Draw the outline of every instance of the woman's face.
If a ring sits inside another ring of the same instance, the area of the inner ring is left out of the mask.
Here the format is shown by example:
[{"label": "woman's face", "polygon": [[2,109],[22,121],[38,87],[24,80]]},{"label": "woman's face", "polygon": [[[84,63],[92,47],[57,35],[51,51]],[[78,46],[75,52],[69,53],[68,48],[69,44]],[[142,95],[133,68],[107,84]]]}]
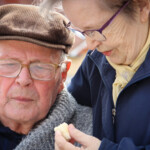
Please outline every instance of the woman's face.
[{"label": "woman's face", "polygon": [[[145,44],[148,33],[149,24],[148,23],[148,16],[144,10],[137,10],[137,14],[135,20],[132,19],[128,17],[123,13],[120,13],[112,22],[108,27],[103,30],[103,34],[105,35],[106,39],[105,41],[101,42],[97,40],[94,40],[88,37],[86,37],[88,47],[91,49],[95,49],[96,48],[110,59],[113,63],[118,64],[124,64],[128,65],[131,64],[138,55],[144,45]],[[101,28],[103,24],[109,20],[109,19],[115,12],[110,9],[104,2],[96,0],[63,0],[63,6],[65,13],[71,22],[75,27],[77,29],[81,31],[97,29]]]}]

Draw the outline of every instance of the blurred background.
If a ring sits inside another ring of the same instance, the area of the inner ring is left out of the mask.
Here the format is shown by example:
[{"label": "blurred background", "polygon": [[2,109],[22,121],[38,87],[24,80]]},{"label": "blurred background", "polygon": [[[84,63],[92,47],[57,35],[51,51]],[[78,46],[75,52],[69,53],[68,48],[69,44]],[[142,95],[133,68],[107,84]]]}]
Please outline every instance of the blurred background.
[{"label": "blurred background", "polygon": [[[88,49],[84,40],[79,39],[81,38],[76,37],[75,42],[73,46],[70,51],[69,56],[68,58],[72,60],[72,64],[70,69],[68,73],[68,78],[67,76],[66,84],[70,84],[69,83],[71,79],[74,75],[82,62],[85,56]],[[9,4],[15,3],[22,4],[32,4],[37,5],[43,0],[0,0],[0,5]],[[59,8],[55,10],[57,10],[61,13],[64,14],[62,9],[58,7],[56,8]]]}]

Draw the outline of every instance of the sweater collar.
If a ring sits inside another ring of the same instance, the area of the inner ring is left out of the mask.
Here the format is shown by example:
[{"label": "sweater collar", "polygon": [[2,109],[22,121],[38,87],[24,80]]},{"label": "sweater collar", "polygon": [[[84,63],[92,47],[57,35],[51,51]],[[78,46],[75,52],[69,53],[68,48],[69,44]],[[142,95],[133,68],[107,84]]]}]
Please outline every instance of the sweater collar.
[{"label": "sweater collar", "polygon": [[[47,147],[47,146],[51,148],[49,149],[54,149],[54,128],[64,122],[69,123],[71,122],[69,122],[74,115],[77,107],[77,103],[75,100],[67,91],[63,90],[57,97],[57,98],[54,104],[50,110],[46,118],[37,124],[25,138],[16,148],[15,150],[26,149],[37,149],[37,145],[39,145],[39,142],[43,144],[40,145]],[[42,149],[48,149],[46,148],[42,147],[44,148]],[[49,143],[52,143],[50,146]],[[49,141],[48,143],[46,142]]]}]

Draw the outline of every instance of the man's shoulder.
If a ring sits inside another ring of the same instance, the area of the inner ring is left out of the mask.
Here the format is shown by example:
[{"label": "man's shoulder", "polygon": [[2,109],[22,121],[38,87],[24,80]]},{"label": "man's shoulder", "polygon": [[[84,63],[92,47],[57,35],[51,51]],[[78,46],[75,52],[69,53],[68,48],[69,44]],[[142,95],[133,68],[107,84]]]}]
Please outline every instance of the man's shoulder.
[{"label": "man's shoulder", "polygon": [[77,128],[83,132],[87,134],[92,135],[92,126],[93,128],[92,124],[93,120],[92,113],[92,108],[87,106],[79,105],[81,104],[76,103],[76,110],[73,116],[73,118],[71,118],[70,123],[74,124],[76,128]]},{"label": "man's shoulder", "polygon": [[83,116],[90,116],[91,118],[92,114],[92,108],[87,106],[81,105],[77,103],[77,107],[76,110],[77,116],[78,114],[81,115],[81,112]]},{"label": "man's shoulder", "polygon": [[[70,116],[70,118],[68,122],[66,123],[70,123],[74,124],[74,126],[83,132],[87,134],[92,134],[92,120],[93,122],[92,115],[92,108],[90,107],[85,106],[78,104],[73,96],[65,89],[61,92],[61,95],[66,95],[68,103],[67,106],[68,109],[72,109],[74,110],[72,115],[70,115],[68,113],[68,117]],[[71,108],[68,108],[69,107]]]},{"label": "man's shoulder", "polygon": [[83,106],[79,104],[77,104],[77,107],[73,120],[72,119],[73,123],[76,127],[77,128],[83,132],[87,134],[92,135],[93,128],[93,124],[92,121],[93,123],[92,112],[92,108],[85,106]]}]

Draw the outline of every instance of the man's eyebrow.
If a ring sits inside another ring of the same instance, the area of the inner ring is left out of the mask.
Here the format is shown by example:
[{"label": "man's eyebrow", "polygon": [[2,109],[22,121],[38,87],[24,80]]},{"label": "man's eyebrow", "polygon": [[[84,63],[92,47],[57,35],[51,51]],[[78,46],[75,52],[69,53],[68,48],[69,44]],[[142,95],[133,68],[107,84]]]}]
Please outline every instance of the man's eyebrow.
[{"label": "man's eyebrow", "polygon": [[[6,58],[4,57],[8,58],[12,58],[12,56],[9,56],[9,55],[5,53],[6,54],[1,54],[0,52],[0,58]],[[16,59],[15,57],[14,59]]]}]

